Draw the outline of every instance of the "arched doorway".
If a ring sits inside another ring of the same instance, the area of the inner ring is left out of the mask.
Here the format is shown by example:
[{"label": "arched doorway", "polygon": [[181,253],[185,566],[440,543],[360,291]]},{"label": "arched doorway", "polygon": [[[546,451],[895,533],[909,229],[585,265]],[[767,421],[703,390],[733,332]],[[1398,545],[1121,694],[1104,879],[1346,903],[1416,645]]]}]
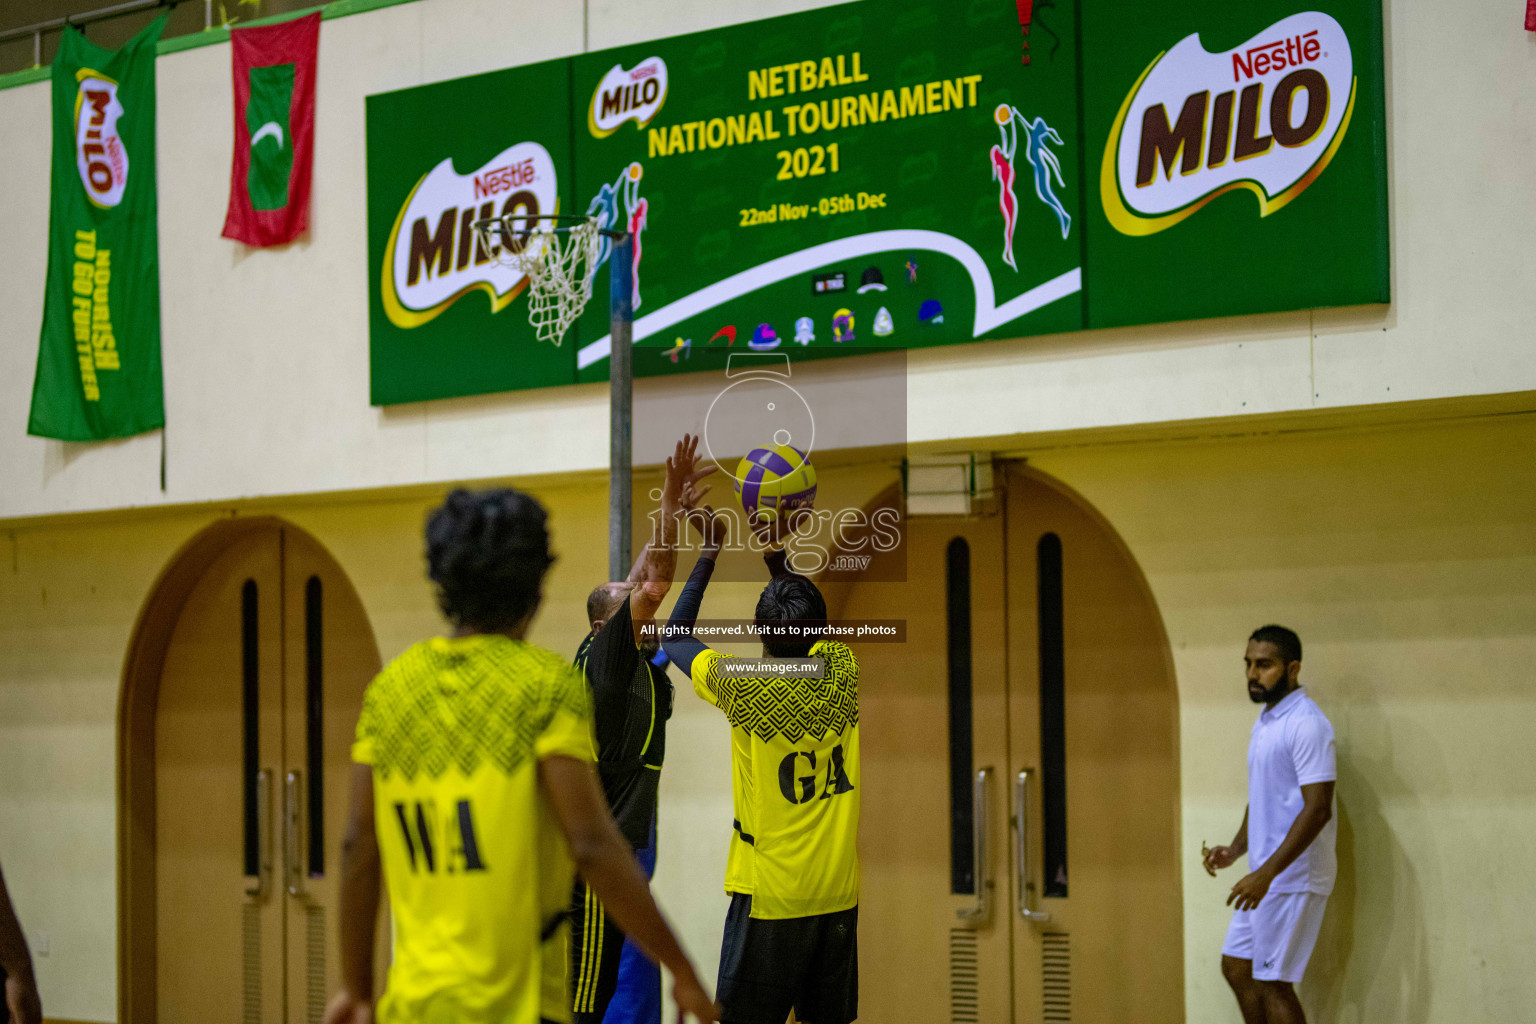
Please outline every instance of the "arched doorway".
[{"label": "arched doorway", "polygon": [[1170,652],[1155,604],[1135,562],[1108,524],[1066,487],[1018,463],[997,467],[998,499],[992,515],[907,520],[907,583],[853,583],[832,617],[906,619],[906,643],[861,647],[862,823],[861,1018],[872,1021],[911,1020],[964,1022],[1173,1021],[1183,1020],[1183,946],[1179,833],[1177,696]]},{"label": "arched doorway", "polygon": [[313,537],[279,519],[262,517],[221,521],[200,533],[172,559],[142,610],[128,657],[120,716],[120,1019],[139,1021],[230,1020],[266,1024],[317,1021],[339,975],[334,922],[340,841],[345,821],[350,748],[363,691],[381,664],[364,608],[340,567]]}]

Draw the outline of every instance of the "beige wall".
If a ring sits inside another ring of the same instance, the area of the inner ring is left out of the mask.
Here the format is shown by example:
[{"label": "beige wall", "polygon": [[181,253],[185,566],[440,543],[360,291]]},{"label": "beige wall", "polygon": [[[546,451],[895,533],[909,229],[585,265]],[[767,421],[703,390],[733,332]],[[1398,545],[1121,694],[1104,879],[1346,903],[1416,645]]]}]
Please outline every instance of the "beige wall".
[{"label": "beige wall", "polygon": [[[35,361],[46,251],[49,127],[47,82],[0,91],[0,481],[0,518],[602,468],[606,461],[602,387],[586,386],[383,409],[368,407],[364,97],[372,93],[623,43],[820,6],[820,0],[686,0],[424,0],[325,23],[321,41],[312,232],[305,240],[276,251],[252,251],[218,236],[226,199],[231,126],[227,45],[169,54],[159,62],[160,229],[167,417],[165,492],[160,491],[160,435],[101,445],[66,444],[23,436]],[[1527,341],[1536,314],[1529,241],[1536,233],[1536,195],[1528,186],[1536,150],[1527,112],[1536,106],[1529,41],[1511,22],[1508,0],[1463,0],[1448,33],[1436,5],[1385,0],[1394,305],[1132,329],[914,352],[909,389],[910,438],[926,442],[1536,389],[1536,350]]]},{"label": "beige wall", "polygon": [[[1195,865],[1200,841],[1226,841],[1242,816],[1246,735],[1253,716],[1239,675],[1242,640],[1254,626],[1274,619],[1298,629],[1307,645],[1304,677],[1339,732],[1341,876],[1321,948],[1303,991],[1323,1022],[1516,1020],[1536,999],[1536,981],[1525,965],[1536,949],[1536,904],[1523,880],[1536,832],[1536,792],[1527,755],[1536,699],[1525,681],[1536,638],[1536,415],[1512,415],[1384,428],[1304,432],[1203,441],[1064,446],[1028,451],[1032,464],[1081,492],[1119,530],[1150,582],[1166,624],[1180,684],[1187,1012],[1191,1022],[1233,1018],[1215,962],[1227,916],[1222,900],[1236,873],[1213,883]],[[29,931],[48,933],[53,952],[36,960],[51,1014],[86,1020],[115,1020],[115,727],[120,673],[134,618],[156,575],[182,543],[222,510],[209,508],[13,524],[0,538],[0,852]],[[662,864],[656,888],[708,977],[715,968],[724,904],[720,889],[730,809],[727,737],[717,714],[680,690],[662,793]],[[315,535],[338,558],[360,593],[386,659],[440,626],[421,572],[419,527],[432,496],[247,504],[245,512],[278,514]],[[581,636],[585,592],[603,576],[606,494],[600,480],[534,487],[552,510],[558,554],[534,639],[565,651]],[[754,586],[712,589],[710,614],[746,613]],[[850,467],[849,497],[876,492],[889,469]]]},{"label": "beige wall", "polygon": [[1240,662],[1247,633],[1275,620],[1299,631],[1305,647],[1303,680],[1334,724],[1338,740],[1340,877],[1321,944],[1302,991],[1321,1022],[1466,1022],[1527,1020],[1536,1001],[1536,904],[1528,880],[1531,848],[1536,842],[1536,779],[1529,767],[1536,694],[1529,682],[1536,634],[1536,417],[1528,415],[1394,429],[1036,453],[1031,463],[1079,490],[1120,531],[1151,583],[1174,651],[1181,711],[1186,982],[1189,1021],[1236,1020],[1217,962],[1228,914],[1223,902],[1239,868],[1213,882],[1197,866],[1200,842],[1227,842],[1240,823],[1244,807],[1246,738],[1256,710],[1247,700]]},{"label": "beige wall", "polygon": [[[45,935],[51,952],[33,956],[49,1016],[80,1020],[117,1020],[116,737],[121,677],[136,618],[158,578],[181,546],[215,519],[232,514],[276,515],[315,536],[338,561],[359,593],[384,660],[443,628],[424,575],[421,531],[425,516],[441,495],[373,495],[323,501],[246,503],[237,509],[211,507],[72,518],[48,523],[14,523],[0,532],[0,861],[32,944]],[[662,791],[661,858],[656,890],[705,977],[715,976],[726,903],[721,886],[732,817],[728,731],[718,711],[704,704],[674,672],[678,690]],[[607,484],[597,479],[532,487],[550,510],[556,557],[531,641],[571,654],[586,630],[585,603],[590,588],[607,578]],[[825,489],[830,500],[858,507],[897,478],[890,467],[856,466],[841,470]],[[758,585],[720,584],[710,590],[711,615],[749,615]],[[650,487],[655,474],[637,473],[636,490]]]},{"label": "beige wall", "polygon": [[[1394,305],[1142,328],[911,353],[908,433],[915,442],[1065,433],[1062,446],[1024,448],[1034,464],[1081,491],[1118,528],[1149,578],[1166,622],[1180,682],[1189,1020],[1232,1019],[1216,966],[1228,880],[1209,882],[1193,862],[1200,840],[1225,841],[1241,816],[1243,747],[1252,715],[1237,674],[1243,636],[1262,620],[1286,621],[1307,641],[1306,677],[1340,732],[1341,881],[1323,951],[1305,990],[1325,1022],[1520,1020],[1536,1002],[1536,911],[1526,879],[1536,832],[1536,794],[1526,740],[1536,707],[1523,671],[1536,653],[1536,428],[1528,415],[1364,430],[1249,436],[1246,416],[1536,389],[1535,298],[1529,240],[1536,235],[1531,49],[1504,0],[1466,0],[1450,33],[1436,5],[1386,0]],[[162,59],[159,98],[167,487],[160,491],[161,437],[74,446],[22,436],[35,358],[46,244],[48,87],[41,83],[0,92],[0,851],[29,930],[48,933],[53,951],[37,961],[50,1014],[85,1020],[115,1020],[115,720],[122,665],[136,611],[174,550],[226,506],[283,515],[318,536],[353,577],[386,658],[438,626],[420,571],[419,525],[429,497],[334,493],[450,480],[602,469],[606,465],[605,390],[589,386],[379,410],[368,407],[362,97],[371,93],[569,53],[605,46],[820,5],[811,0],[764,3],[657,0],[427,0],[326,23],[322,40],[313,232],[280,252],[251,252],[219,238],[230,145],[227,46],[206,47]],[[664,853],[657,887],[710,975],[724,906],[718,888],[729,810],[725,736],[716,717],[683,695],[663,787]],[[535,637],[564,651],[579,637],[585,590],[604,574],[605,489],[593,480],[539,488],[554,512],[560,554]],[[1227,418],[1198,432],[1225,441],[1103,444],[1094,428]],[[722,609],[747,606],[750,587],[719,594]],[[96,508],[113,514],[28,520]]]}]

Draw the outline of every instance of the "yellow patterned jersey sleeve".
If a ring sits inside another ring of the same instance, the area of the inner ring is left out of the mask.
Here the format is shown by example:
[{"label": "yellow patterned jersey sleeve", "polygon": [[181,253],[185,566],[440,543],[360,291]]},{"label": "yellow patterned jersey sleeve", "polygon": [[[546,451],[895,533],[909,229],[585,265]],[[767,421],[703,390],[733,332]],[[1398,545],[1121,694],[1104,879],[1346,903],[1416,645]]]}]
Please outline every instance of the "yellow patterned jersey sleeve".
[{"label": "yellow patterned jersey sleeve", "polygon": [[700,698],[713,705],[729,712],[726,706],[721,704],[721,696],[719,692],[718,665],[726,656],[712,649],[707,649],[695,657],[691,670],[691,679],[695,692]]},{"label": "yellow patterned jersey sleeve", "polygon": [[551,688],[551,710],[546,726],[534,741],[534,755],[539,759],[557,755],[566,756],[589,762],[594,760],[593,720],[589,689],[580,670],[573,667],[557,676]]}]

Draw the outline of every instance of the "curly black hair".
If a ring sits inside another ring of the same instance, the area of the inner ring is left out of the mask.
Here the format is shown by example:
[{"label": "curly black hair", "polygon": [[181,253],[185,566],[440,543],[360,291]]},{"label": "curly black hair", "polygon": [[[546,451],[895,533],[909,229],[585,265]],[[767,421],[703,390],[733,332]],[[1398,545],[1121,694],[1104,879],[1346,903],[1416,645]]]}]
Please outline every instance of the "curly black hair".
[{"label": "curly black hair", "polygon": [[509,488],[474,491],[458,488],[448,495],[443,505],[429,515],[425,532],[429,576],[436,585],[438,604],[447,618],[457,626],[484,633],[505,631],[528,617],[539,604],[541,582],[553,559],[550,552],[546,509],[532,496]]},{"label": "curly black hair", "polygon": [[764,638],[763,645],[769,655],[775,657],[805,657],[820,638],[821,628],[827,621],[827,609],[823,595],[812,581],[803,575],[789,573],[775,577],[764,589],[755,608],[755,619],[758,624],[799,623],[810,634],[803,639]]}]

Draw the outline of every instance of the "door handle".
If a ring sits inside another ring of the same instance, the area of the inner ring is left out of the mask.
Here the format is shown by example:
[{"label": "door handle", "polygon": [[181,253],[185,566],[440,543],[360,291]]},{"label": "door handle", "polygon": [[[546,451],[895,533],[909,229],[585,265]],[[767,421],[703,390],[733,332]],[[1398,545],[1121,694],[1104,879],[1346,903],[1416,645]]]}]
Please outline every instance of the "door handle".
[{"label": "door handle", "polygon": [[1016,864],[1018,895],[1018,910],[1021,917],[1033,923],[1044,923],[1050,921],[1051,913],[1033,909],[1035,887],[1030,874],[1030,858],[1028,838],[1029,807],[1028,796],[1030,779],[1035,770],[1031,768],[1021,769],[1016,779],[1014,806],[1014,824],[1016,836]]},{"label": "door handle", "polygon": [[300,771],[294,770],[286,773],[284,793],[284,833],[285,882],[289,896],[298,897],[304,895],[303,830],[304,825],[302,775]]},{"label": "door handle", "polygon": [[984,926],[991,918],[994,883],[990,875],[990,864],[986,841],[989,820],[988,801],[992,766],[977,770],[973,790],[973,876],[976,896],[974,906],[957,910],[957,916],[967,927],[976,928]]},{"label": "door handle", "polygon": [[272,870],[271,841],[271,771],[263,769],[256,773],[256,805],[258,870],[253,882],[248,882],[245,891],[246,895],[259,899],[266,894]]}]

